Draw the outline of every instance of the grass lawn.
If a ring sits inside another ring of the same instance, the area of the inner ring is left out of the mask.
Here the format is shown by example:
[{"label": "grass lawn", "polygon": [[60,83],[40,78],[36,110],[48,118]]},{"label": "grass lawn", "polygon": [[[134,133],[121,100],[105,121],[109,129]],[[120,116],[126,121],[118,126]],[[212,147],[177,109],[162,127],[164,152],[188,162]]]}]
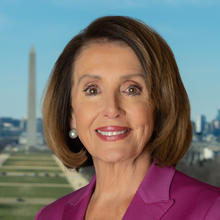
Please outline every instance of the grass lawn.
[{"label": "grass lawn", "polygon": [[50,166],[54,167],[52,166],[57,166],[56,162],[53,160],[45,161],[47,160],[40,160],[39,158],[39,161],[33,160],[34,161],[27,160],[29,161],[23,160],[24,161],[16,160],[11,160],[10,158],[4,162],[3,166],[18,166],[16,165],[21,166]]},{"label": "grass lawn", "polygon": [[32,167],[27,168],[23,169],[25,168],[14,167],[14,169],[11,169],[7,167],[2,166],[1,168],[0,166],[0,172],[29,172],[27,173],[31,172],[35,173],[36,172],[53,173],[60,173],[58,174],[62,173],[59,167],[56,168],[58,169],[40,169],[42,168],[37,169],[33,169]]},{"label": "grass lawn", "polygon": [[70,187],[36,187],[29,185],[31,186],[1,186],[0,189],[0,196],[1,198],[8,197],[20,197],[25,198],[23,197],[29,198],[33,198],[37,197],[44,198],[59,198],[63,196],[72,192],[74,190]]},{"label": "grass lawn", "polygon": [[51,183],[64,184],[68,184],[66,178],[62,177],[54,177],[39,176],[41,177],[37,176],[32,177],[30,176],[0,176],[0,182],[3,183],[9,182],[24,183]]},{"label": "grass lawn", "polygon": [[0,219],[3,220],[33,220],[35,215],[39,211],[42,206],[43,205],[32,205],[22,204],[16,203],[18,204],[0,204]]},{"label": "grass lawn", "polygon": [[53,157],[52,156],[40,157],[36,157],[30,156],[30,157],[26,155],[27,156],[10,156],[9,160],[10,159],[11,160],[22,161],[26,160],[24,161],[39,161],[37,160],[46,161],[54,161]]},{"label": "grass lawn", "polygon": [[[5,183],[5,186],[0,186],[0,198],[4,201],[4,198],[25,198],[29,199],[44,198],[46,199],[51,198],[59,198],[74,191],[71,187],[49,187],[33,186],[32,184],[23,186],[23,183],[37,183],[60,184],[68,184],[68,183],[65,177],[57,176],[46,176],[46,174],[52,175],[59,174],[57,175],[64,174],[54,160],[51,153],[33,153],[25,154],[27,153],[18,152],[11,155],[0,168],[0,183]],[[22,202],[11,203],[1,203],[0,206],[0,220],[33,220],[37,213],[44,205],[29,204],[28,202],[22,204]],[[20,176],[11,176],[7,175],[7,174],[14,172],[25,173]],[[7,182],[8,183],[21,183],[21,185],[15,186],[8,186]],[[43,173],[44,176],[37,176],[37,173]],[[27,176],[32,173],[36,174],[36,176]],[[6,173],[6,175],[1,175],[2,172],[6,172]]]},{"label": "grass lawn", "polygon": [[34,153],[36,152],[32,153],[34,152],[29,153],[21,152],[15,152],[11,153],[12,158],[13,157],[18,156],[23,156],[21,157],[25,156],[30,157],[30,156],[33,157],[51,157],[52,153],[50,152],[40,152]]}]

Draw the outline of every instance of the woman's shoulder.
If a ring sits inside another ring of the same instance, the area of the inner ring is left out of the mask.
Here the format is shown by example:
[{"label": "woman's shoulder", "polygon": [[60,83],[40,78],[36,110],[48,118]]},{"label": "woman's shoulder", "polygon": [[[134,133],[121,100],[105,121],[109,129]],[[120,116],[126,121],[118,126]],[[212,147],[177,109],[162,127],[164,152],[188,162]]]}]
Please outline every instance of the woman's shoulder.
[{"label": "woman's shoulder", "polygon": [[171,186],[170,191],[171,196],[174,200],[177,206],[183,206],[188,210],[192,209],[196,212],[198,213],[205,212],[207,217],[204,219],[218,219],[214,216],[216,216],[220,217],[220,211],[219,213],[220,205],[220,188],[216,187],[200,181],[181,172],[176,170]]},{"label": "woman's shoulder", "polygon": [[183,173],[180,171],[176,170],[173,180],[173,186],[175,190],[175,187],[179,189],[183,189],[180,191],[184,191],[184,193],[196,193],[198,192],[211,195],[212,194],[218,197],[219,195],[220,197],[220,188],[203,182],[196,179]]},{"label": "woman's shoulder", "polygon": [[63,213],[64,206],[71,203],[71,204],[75,203],[81,199],[86,192],[88,187],[88,185],[85,186],[71,193],[60,198],[48,205],[44,207],[39,211],[35,217],[35,220],[46,220],[51,219],[56,220],[61,219],[61,217]]}]

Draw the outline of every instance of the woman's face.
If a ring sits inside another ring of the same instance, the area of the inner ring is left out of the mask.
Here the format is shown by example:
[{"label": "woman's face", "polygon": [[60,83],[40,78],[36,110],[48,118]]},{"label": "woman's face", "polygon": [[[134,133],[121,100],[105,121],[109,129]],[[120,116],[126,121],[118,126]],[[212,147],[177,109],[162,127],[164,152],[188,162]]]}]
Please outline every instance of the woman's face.
[{"label": "woman's face", "polygon": [[74,64],[74,74],[73,78],[74,84],[71,92],[73,112],[72,114],[71,127],[76,128],[81,141],[93,158],[108,162],[116,162],[136,158],[142,153],[152,134],[154,123],[154,109],[148,94],[147,87],[145,83],[143,70],[139,61],[132,49],[123,43],[115,42],[110,42],[106,43],[91,43],[83,49],[77,58]]}]

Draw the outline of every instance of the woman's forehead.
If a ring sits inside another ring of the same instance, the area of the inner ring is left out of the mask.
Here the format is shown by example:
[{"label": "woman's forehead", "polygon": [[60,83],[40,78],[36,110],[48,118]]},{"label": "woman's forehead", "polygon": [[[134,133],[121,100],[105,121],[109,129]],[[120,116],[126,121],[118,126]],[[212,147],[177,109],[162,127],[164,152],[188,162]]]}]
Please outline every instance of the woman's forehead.
[{"label": "woman's forehead", "polygon": [[76,74],[80,77],[83,74],[87,74],[94,71],[107,72],[119,70],[118,71],[132,73],[130,74],[143,72],[142,67],[136,55],[130,47],[125,45],[122,46],[113,42],[110,43],[94,43],[89,45],[89,47],[83,48],[79,55],[75,60],[74,65],[74,74]]}]

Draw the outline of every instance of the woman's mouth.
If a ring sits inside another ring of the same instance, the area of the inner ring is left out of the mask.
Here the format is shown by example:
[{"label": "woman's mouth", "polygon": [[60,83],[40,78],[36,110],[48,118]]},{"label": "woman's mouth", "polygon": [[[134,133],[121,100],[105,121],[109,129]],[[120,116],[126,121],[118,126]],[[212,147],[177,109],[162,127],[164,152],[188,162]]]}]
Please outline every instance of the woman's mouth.
[{"label": "woman's mouth", "polygon": [[115,141],[120,140],[126,137],[130,134],[131,129],[127,127],[113,126],[108,126],[104,127],[98,128],[95,130],[97,135],[101,140],[106,141]]}]

